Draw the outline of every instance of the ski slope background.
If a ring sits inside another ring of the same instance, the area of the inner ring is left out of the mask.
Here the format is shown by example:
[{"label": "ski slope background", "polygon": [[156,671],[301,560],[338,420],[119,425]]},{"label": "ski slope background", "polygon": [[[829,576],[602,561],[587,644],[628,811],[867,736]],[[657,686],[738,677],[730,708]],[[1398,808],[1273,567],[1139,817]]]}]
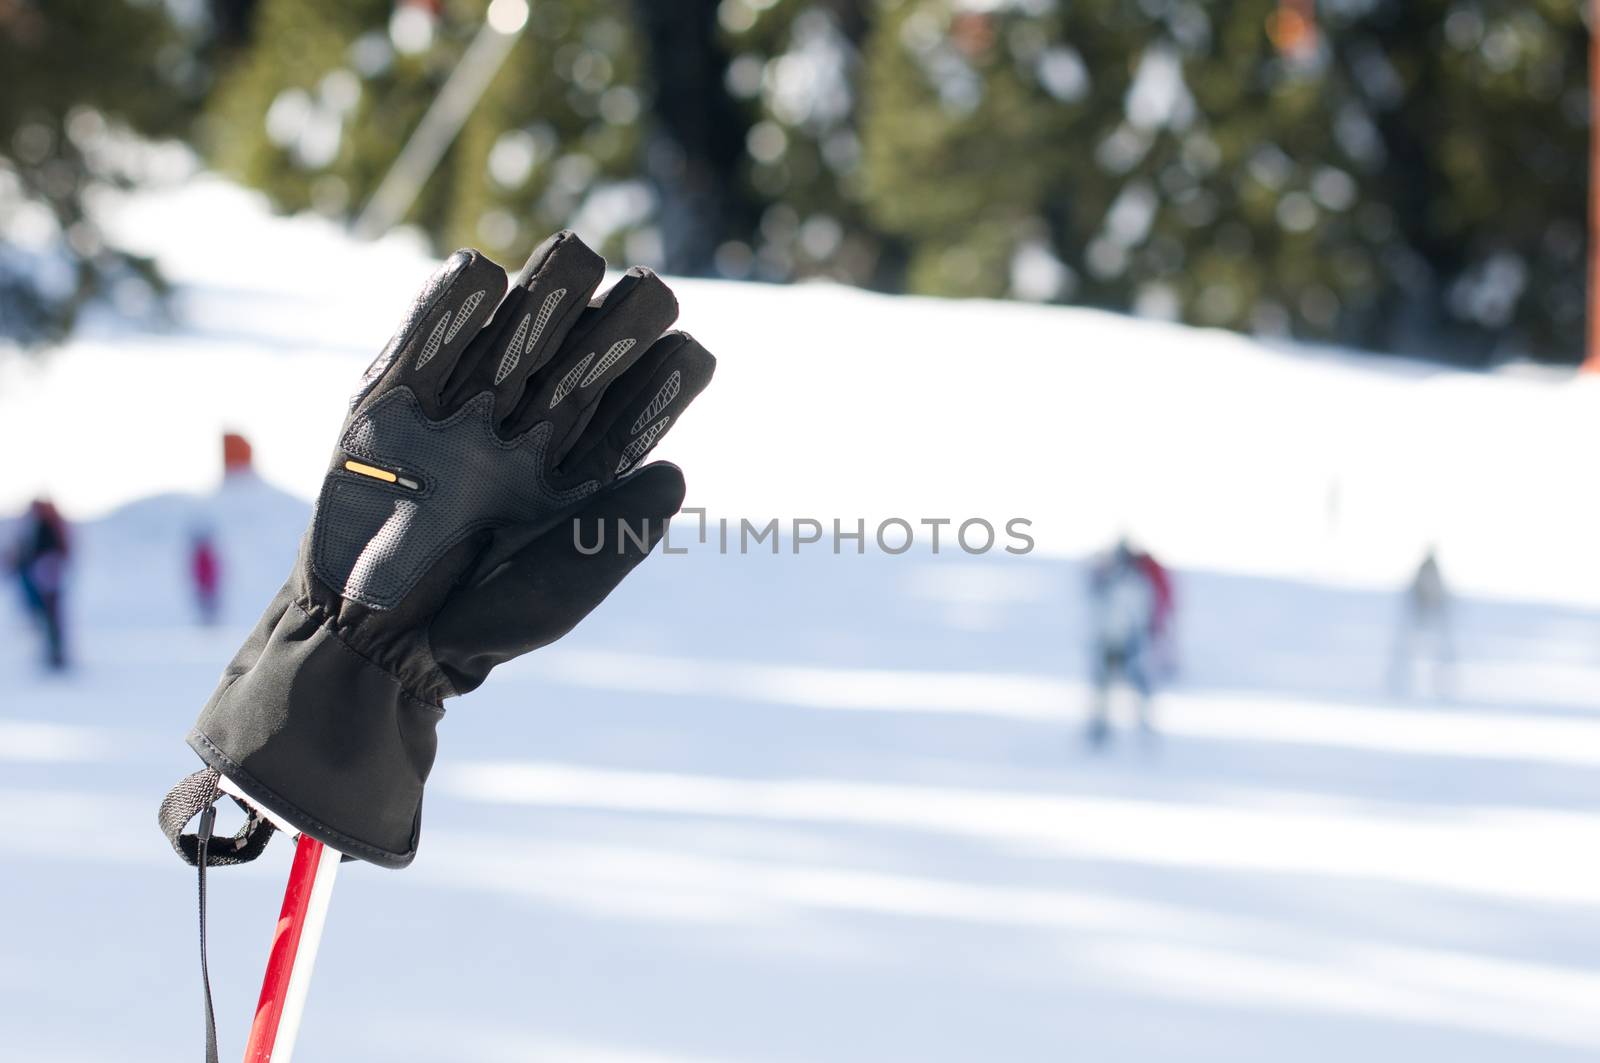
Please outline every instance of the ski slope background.
[{"label": "ski slope background", "polygon": [[[1590,1060],[1600,1047],[1600,576],[1591,560],[1600,525],[1592,474],[1600,400],[1593,383],[1553,374],[1467,374],[1355,355],[1269,349],[1247,339],[1076,310],[882,297],[833,288],[682,282],[683,323],[720,356],[717,381],[663,445],[713,518],[1030,518],[1040,549],[1032,555],[794,553],[655,557],[567,641],[499,670],[479,693],[449,706],[416,864],[399,874],[354,863],[340,875],[297,1060],[434,1060]],[[360,246],[320,221],[272,218],[245,192],[205,177],[119,205],[118,228],[157,253],[179,285],[180,324],[158,333],[103,319],[41,365],[0,362],[0,507],[48,489],[78,523],[72,675],[47,678],[11,602],[0,613],[0,997],[6,1058],[44,1062],[191,1059],[201,1044],[193,875],[168,852],[153,819],[164,789],[198,764],[180,740],[237,643],[288,567],[349,389],[431,265],[404,237]],[[1179,567],[1181,673],[1158,700],[1159,741],[1123,734],[1102,757],[1085,750],[1084,556],[1124,528]],[[226,1059],[242,1047],[289,853],[279,840],[260,863],[211,876],[211,958]],[[1386,691],[1400,585],[1430,542],[1458,591],[1460,662],[1447,696]],[[225,623],[197,628],[184,590],[184,545],[196,523],[216,527],[226,562]],[[219,482],[220,431],[248,434],[262,475]]]}]

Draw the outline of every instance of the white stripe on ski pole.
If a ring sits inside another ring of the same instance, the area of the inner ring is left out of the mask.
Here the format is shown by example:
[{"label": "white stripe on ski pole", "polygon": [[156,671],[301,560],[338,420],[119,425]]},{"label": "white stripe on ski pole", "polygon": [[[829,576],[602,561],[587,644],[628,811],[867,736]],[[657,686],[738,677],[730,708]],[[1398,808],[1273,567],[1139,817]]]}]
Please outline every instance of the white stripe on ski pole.
[{"label": "white stripe on ski pole", "polygon": [[276,1063],[291,1063],[300,1023],[341,857],[338,852],[316,843],[321,847],[310,899],[296,954],[293,962],[288,988],[271,1059]]}]

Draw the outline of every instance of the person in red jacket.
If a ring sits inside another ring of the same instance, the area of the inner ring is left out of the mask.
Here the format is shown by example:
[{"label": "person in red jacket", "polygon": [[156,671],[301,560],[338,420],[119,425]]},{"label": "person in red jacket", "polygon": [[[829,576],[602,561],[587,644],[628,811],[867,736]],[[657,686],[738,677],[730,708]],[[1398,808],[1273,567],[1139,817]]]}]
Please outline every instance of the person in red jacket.
[{"label": "person in red jacket", "polygon": [[192,530],[190,544],[190,572],[198,616],[201,623],[208,626],[216,622],[219,610],[220,592],[220,560],[211,531],[202,525]]},{"label": "person in red jacket", "polygon": [[1135,562],[1151,586],[1153,598],[1149,632],[1150,665],[1160,678],[1166,678],[1176,671],[1176,658],[1173,628],[1175,604],[1172,580],[1169,573],[1149,552],[1135,550],[1133,554]]},{"label": "person in red jacket", "polygon": [[36,621],[44,637],[47,667],[55,671],[63,670],[67,666],[62,598],[70,550],[67,525],[52,502],[44,497],[32,502],[21,523],[21,532],[10,559],[29,611]]},{"label": "person in red jacket", "polygon": [[1153,734],[1150,706],[1154,676],[1172,671],[1171,637],[1174,602],[1172,581],[1166,570],[1149,552],[1138,549],[1125,537],[1090,569],[1093,670],[1095,695],[1088,732],[1091,745],[1101,747],[1110,737],[1109,711],[1112,688],[1120,680],[1132,688],[1137,696],[1139,725],[1145,734]]}]

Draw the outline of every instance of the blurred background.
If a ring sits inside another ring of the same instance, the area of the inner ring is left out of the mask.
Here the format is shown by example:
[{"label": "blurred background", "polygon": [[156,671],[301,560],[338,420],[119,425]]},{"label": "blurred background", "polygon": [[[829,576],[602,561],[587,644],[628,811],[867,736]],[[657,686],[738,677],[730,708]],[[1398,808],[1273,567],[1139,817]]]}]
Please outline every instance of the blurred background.
[{"label": "blurred background", "polygon": [[[473,56],[471,98],[437,166],[423,167],[415,199],[368,221],[415,224],[436,252],[468,245],[513,258],[541,234],[569,224],[613,254],[681,275],[788,281],[817,276],[883,291],[1076,303],[1264,334],[1327,339],[1476,366],[1521,356],[1561,364],[1580,355],[1588,111],[1584,5],[1570,0],[1241,0],[838,2],[811,0],[549,0],[499,8],[508,40]],[[84,204],[97,185],[127,177],[120,132],[186,141],[205,164],[266,193],[277,210],[356,219],[480,33],[487,5],[466,0],[365,0],[337,5],[256,0],[13,3],[3,8],[5,61],[16,86],[0,115],[8,198],[6,288],[13,333],[58,333],[85,300],[145,265],[102,242]]]},{"label": "blurred background", "polygon": [[[0,943],[0,1026],[18,1060],[171,1060],[199,1050],[193,878],[154,830],[155,803],[195,763],[181,736],[292,559],[350,390],[441,256],[474,245],[513,269],[547,232],[571,226],[619,269],[640,262],[669,274],[687,327],[719,357],[718,379],[663,446],[712,522],[779,521],[780,537],[743,554],[704,543],[650,562],[567,640],[499,671],[446,722],[418,862],[401,875],[352,864],[336,894],[297,1058],[520,1061],[849,1060],[1590,1060],[1600,1049],[1600,495],[1600,374],[1588,371],[1593,12],[1576,0],[491,0],[0,0],[0,681],[0,898],[16,916]],[[212,876],[211,941],[225,1059],[243,1041],[288,858],[281,842],[259,863]],[[955,529],[1025,520],[1032,551],[968,550]],[[866,539],[799,543],[802,518]],[[885,519],[914,529],[903,554],[873,541]]]}]

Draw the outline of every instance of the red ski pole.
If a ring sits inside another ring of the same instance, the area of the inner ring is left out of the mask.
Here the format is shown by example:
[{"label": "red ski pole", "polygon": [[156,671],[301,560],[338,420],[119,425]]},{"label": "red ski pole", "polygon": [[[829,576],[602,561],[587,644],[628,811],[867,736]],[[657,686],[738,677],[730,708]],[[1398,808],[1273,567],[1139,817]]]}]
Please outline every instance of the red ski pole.
[{"label": "red ski pole", "polygon": [[[274,935],[255,1016],[244,1056],[245,1063],[290,1063],[341,855],[309,836],[300,833]],[[225,779],[222,789],[237,794]]]}]

